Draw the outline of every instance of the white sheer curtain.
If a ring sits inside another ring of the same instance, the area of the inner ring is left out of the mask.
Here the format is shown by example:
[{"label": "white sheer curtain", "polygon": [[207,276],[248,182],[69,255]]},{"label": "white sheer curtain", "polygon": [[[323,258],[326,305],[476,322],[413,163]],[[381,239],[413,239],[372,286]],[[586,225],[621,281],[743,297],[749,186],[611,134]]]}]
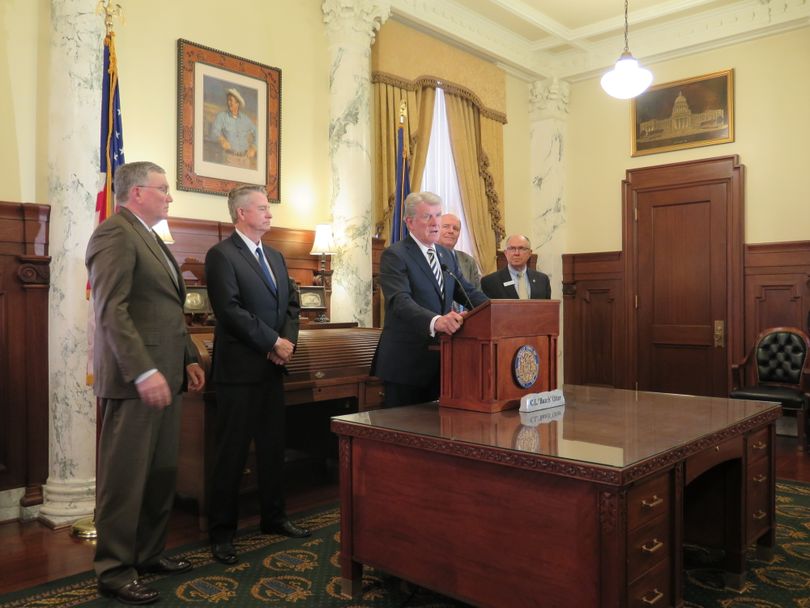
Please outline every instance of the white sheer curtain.
[{"label": "white sheer curtain", "polygon": [[443,89],[437,87],[434,108],[434,114],[425,169],[423,175],[421,190],[432,192],[440,196],[444,204],[443,209],[445,213],[453,213],[461,219],[461,233],[455,248],[474,256],[473,238],[467,228],[464,212],[461,203],[457,177],[450,142]]}]

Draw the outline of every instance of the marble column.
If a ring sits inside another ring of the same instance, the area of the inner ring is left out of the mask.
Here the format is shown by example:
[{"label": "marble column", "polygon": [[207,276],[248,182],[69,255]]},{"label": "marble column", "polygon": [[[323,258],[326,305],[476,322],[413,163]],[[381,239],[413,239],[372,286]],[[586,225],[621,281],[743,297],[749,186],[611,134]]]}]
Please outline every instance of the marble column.
[{"label": "marble column", "polygon": [[331,316],[333,321],[355,321],[361,326],[372,326],[372,285],[371,240],[373,235],[372,214],[372,181],[370,48],[376,33],[390,14],[390,3],[386,0],[324,0],[322,9],[327,30],[331,58],[330,75],[330,115],[329,136],[332,185],[331,192],[332,223],[337,252],[332,258],[332,285]]},{"label": "marble column", "polygon": [[39,518],[52,526],[64,525],[93,513],[95,501],[95,399],[86,381],[88,303],[85,298],[86,273],[83,254],[94,225],[95,197],[98,187],[98,137],[104,21],[96,12],[97,0],[51,0],[51,20],[48,140],[48,197],[52,208],[50,228],[51,280],[49,305],[50,431],[49,473]]},{"label": "marble column", "polygon": [[[565,174],[565,145],[568,110],[569,84],[555,78],[532,83],[530,90],[530,165],[533,171],[530,198],[532,224],[530,236],[533,248],[538,255],[537,268],[549,275],[552,289],[552,299],[562,300],[562,255],[567,249],[566,239]],[[562,336],[560,336],[558,354],[558,383],[562,383],[563,362],[562,357]]]}]

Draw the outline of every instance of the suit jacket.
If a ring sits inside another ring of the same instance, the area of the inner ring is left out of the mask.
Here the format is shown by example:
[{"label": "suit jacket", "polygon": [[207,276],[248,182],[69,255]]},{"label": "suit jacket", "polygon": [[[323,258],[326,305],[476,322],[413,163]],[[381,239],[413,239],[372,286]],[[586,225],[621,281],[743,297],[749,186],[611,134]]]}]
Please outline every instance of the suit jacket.
[{"label": "suit jacket", "polygon": [[465,252],[457,250],[453,250],[453,253],[463,276],[468,282],[478,289],[481,289],[481,276],[476,263],[473,257]]},{"label": "suit jacket", "polygon": [[277,366],[267,359],[267,355],[273,348],[278,338],[283,337],[296,344],[299,330],[299,300],[282,254],[273,248],[263,245],[264,256],[270,265],[277,284],[275,294],[264,275],[253,252],[249,250],[242,238],[234,231],[232,235],[211,248],[206,255],[205,266],[209,298],[216,318],[212,368],[213,381],[223,383],[250,383],[264,380]]},{"label": "suit jacket", "polygon": [[466,305],[468,296],[473,307],[486,302],[487,298],[483,293],[465,280],[455,260],[449,251],[440,245],[435,245],[439,265],[445,265],[462,283],[457,282],[448,272],[444,273],[444,292],[440,293],[439,287],[427,261],[416,241],[410,236],[383,250],[380,264],[380,284],[385,301],[385,321],[372,366],[372,373],[386,381],[415,386],[426,386],[439,370],[439,352],[428,350],[429,345],[438,342],[438,338],[430,337],[430,322],[434,316],[449,313],[453,299]]},{"label": "suit jacket", "polygon": [[[164,375],[173,394],[179,393],[185,384],[185,365],[197,361],[195,350],[188,334],[183,309],[186,293],[180,269],[168,248],[127,208],[122,207],[120,211],[100,224],[91,236],[86,253],[86,264],[93,293],[95,317],[94,350],[94,390],[97,397],[115,399],[139,398],[134,382],[139,375],[154,367]],[[171,272],[168,263],[173,265],[176,275]]]},{"label": "suit jacket", "polygon": [[[503,284],[513,280],[507,266],[504,268],[483,277],[481,281],[481,287],[484,293],[492,299],[518,299],[518,295],[515,285],[510,285],[506,286]],[[545,274],[541,272],[533,270],[527,267],[526,271],[530,287],[530,299],[550,299],[551,291],[549,277]]]}]

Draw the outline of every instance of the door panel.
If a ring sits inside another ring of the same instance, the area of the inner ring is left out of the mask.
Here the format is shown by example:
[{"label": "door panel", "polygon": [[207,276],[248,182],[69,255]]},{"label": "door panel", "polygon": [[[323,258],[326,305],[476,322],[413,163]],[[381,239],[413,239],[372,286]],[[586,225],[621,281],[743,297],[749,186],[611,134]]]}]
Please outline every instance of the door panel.
[{"label": "door panel", "polygon": [[715,345],[715,322],[727,323],[727,263],[726,240],[727,224],[726,209],[727,191],[724,183],[640,190],[636,193],[637,215],[638,383],[639,389],[702,395],[727,395],[726,347],[722,344]]}]

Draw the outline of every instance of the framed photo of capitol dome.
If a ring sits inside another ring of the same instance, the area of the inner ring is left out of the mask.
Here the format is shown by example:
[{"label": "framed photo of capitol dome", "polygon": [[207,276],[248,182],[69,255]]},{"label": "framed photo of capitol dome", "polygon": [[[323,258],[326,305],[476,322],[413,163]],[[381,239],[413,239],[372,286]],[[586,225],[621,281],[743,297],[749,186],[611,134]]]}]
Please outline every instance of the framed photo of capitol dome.
[{"label": "framed photo of capitol dome", "polygon": [[637,156],[711,145],[734,142],[733,69],[653,86],[631,101],[631,123],[633,127],[631,139],[631,156]]}]

